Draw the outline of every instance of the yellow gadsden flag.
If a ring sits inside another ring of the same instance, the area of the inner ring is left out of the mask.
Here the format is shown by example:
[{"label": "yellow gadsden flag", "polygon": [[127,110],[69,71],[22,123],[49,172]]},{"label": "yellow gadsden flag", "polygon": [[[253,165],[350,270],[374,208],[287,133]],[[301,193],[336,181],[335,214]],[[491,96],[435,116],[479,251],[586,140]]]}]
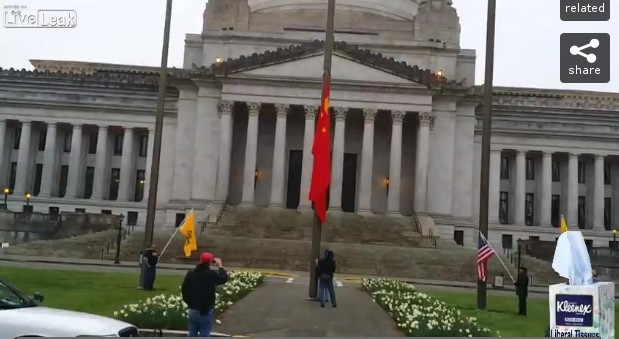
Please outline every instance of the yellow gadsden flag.
[{"label": "yellow gadsden flag", "polygon": [[193,251],[197,250],[196,225],[195,213],[193,209],[192,209],[189,214],[184,220],[180,226],[180,232],[184,235],[186,239],[185,241],[184,250],[186,257],[190,257]]},{"label": "yellow gadsden flag", "polygon": [[568,226],[566,221],[563,215],[561,216],[561,220],[560,229],[561,233],[564,233],[568,231]]}]

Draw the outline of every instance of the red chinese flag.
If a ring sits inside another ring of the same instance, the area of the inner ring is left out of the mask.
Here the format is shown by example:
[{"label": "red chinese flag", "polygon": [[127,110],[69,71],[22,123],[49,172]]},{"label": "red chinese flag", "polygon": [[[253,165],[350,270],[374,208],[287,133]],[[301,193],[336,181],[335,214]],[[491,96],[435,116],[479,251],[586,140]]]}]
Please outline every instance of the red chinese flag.
[{"label": "red chinese flag", "polygon": [[325,223],[327,218],[326,214],[327,208],[327,196],[331,178],[331,149],[330,104],[330,78],[325,83],[322,103],[313,145],[313,168],[311,186],[309,198],[314,204],[315,211],[321,223]]}]

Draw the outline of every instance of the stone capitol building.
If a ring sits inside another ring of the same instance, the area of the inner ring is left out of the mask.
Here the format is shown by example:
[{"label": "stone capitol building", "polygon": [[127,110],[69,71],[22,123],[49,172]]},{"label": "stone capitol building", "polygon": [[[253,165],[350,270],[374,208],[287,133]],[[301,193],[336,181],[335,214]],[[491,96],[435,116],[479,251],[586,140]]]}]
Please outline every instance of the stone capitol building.
[{"label": "stone capitol building", "polygon": [[[484,86],[474,86],[476,52],[460,48],[460,24],[456,9],[449,0],[337,0],[331,97],[333,162],[329,209],[336,212],[413,217],[436,226],[442,237],[470,247],[476,245],[481,148],[481,104]],[[323,45],[327,0],[210,0],[206,6],[202,33],[186,35],[183,69],[171,69],[165,115],[156,223],[158,227],[174,227],[192,207],[201,220],[216,218],[224,204],[307,210],[313,158],[311,152],[322,87]],[[34,70],[0,69],[0,183],[10,190],[8,208],[21,211],[28,193],[35,212],[56,213],[61,211],[124,214],[128,223],[142,225],[145,221],[157,95],[158,67],[31,59]],[[556,240],[560,219],[563,214],[572,228],[579,227],[594,246],[607,246],[619,217],[619,98],[618,94],[546,89],[494,87],[490,188],[490,241],[505,248],[515,247],[516,239]]]}]

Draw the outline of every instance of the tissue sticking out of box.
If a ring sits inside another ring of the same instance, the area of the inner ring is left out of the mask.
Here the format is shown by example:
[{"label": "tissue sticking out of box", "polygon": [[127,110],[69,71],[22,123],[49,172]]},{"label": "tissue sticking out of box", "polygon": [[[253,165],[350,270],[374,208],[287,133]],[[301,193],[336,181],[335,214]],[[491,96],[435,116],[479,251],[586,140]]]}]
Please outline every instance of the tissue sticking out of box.
[{"label": "tissue sticking out of box", "polygon": [[591,262],[584,239],[580,231],[568,231],[561,234],[557,242],[552,267],[560,276],[569,279],[569,285],[587,285],[593,282]]}]

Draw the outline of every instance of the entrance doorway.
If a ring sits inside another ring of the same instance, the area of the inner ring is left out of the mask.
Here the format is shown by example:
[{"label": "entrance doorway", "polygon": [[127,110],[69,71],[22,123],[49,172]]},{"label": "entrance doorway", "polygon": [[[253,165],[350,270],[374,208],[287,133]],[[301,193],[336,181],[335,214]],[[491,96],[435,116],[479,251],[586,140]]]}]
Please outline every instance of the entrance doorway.
[{"label": "entrance doorway", "polygon": [[300,202],[300,190],[302,171],[302,164],[303,152],[300,150],[290,150],[289,154],[288,171],[287,183],[286,206],[287,209],[296,209]]},{"label": "entrance doorway", "polygon": [[355,213],[356,197],[357,155],[358,154],[344,153],[343,170],[342,193],[341,207],[343,212]]}]

